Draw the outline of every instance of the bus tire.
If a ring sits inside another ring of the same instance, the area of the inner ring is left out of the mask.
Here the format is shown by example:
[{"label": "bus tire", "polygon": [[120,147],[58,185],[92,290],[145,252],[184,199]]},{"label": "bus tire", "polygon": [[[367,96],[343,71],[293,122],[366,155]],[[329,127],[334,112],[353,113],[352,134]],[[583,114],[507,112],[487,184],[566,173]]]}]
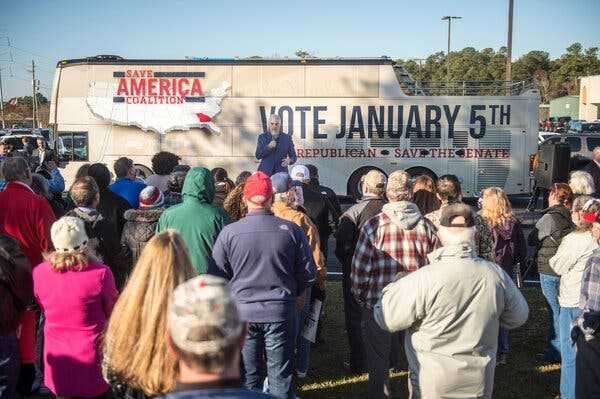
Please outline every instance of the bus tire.
[{"label": "bus tire", "polygon": [[418,166],[419,167],[413,167],[406,170],[406,172],[412,177],[410,178],[415,178],[422,175],[426,175],[430,177],[435,181],[433,182],[437,181],[437,176],[434,172],[427,168]]},{"label": "bus tire", "polygon": [[134,164],[134,168],[138,171],[138,176],[143,178],[144,179],[153,174],[153,171],[149,168],[144,165],[140,164]]},{"label": "bus tire", "polygon": [[378,168],[371,166],[366,166],[358,169],[353,172],[350,176],[347,183],[347,194],[356,200],[360,199],[362,195],[361,185],[360,187],[362,177],[372,170],[376,170],[379,171],[385,175],[385,172]]}]

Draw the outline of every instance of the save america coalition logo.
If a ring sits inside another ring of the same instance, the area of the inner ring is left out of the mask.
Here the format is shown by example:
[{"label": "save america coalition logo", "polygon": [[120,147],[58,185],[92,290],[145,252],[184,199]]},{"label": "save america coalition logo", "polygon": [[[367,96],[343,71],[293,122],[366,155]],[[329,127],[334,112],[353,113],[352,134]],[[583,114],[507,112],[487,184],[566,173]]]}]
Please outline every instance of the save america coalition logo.
[{"label": "save america coalition logo", "polygon": [[136,126],[142,129],[164,134],[174,130],[188,130],[192,128],[207,128],[217,134],[222,130],[213,122],[213,118],[221,111],[221,103],[230,88],[229,82],[224,82],[218,87],[212,89],[205,93],[200,79],[205,77],[205,72],[162,72],[145,69],[147,70],[130,70],[113,72],[114,82],[91,81],[86,102],[92,113],[98,117],[122,126]]}]

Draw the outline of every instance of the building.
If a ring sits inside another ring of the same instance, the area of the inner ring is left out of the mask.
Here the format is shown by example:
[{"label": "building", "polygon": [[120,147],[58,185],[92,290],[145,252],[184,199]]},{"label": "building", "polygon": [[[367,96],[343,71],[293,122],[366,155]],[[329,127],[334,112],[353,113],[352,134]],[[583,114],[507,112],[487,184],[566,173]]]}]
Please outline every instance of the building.
[{"label": "building", "polygon": [[593,76],[589,76],[580,78],[579,114],[578,115],[579,118],[587,121],[592,121],[600,119],[600,75]]},{"label": "building", "polygon": [[563,96],[550,101],[550,117],[556,118],[565,117],[569,117],[572,119],[579,119],[579,96]]}]

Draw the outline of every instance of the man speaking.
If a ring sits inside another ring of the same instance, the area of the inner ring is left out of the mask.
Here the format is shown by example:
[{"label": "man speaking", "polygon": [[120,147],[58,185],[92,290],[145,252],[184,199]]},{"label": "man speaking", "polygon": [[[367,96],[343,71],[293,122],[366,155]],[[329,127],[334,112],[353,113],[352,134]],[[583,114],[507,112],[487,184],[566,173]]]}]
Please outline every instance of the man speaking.
[{"label": "man speaking", "polygon": [[258,169],[269,176],[279,172],[288,172],[287,167],[296,162],[297,159],[293,142],[290,135],[281,132],[281,119],[279,115],[275,114],[270,114],[269,121],[268,131],[259,135],[255,155],[260,161]]}]

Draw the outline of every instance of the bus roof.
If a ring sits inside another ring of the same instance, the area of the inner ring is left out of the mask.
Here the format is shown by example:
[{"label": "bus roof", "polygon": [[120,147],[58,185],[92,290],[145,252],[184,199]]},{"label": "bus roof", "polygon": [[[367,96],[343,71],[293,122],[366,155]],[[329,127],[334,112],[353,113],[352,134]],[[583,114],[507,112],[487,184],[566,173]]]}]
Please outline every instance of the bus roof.
[{"label": "bus roof", "polygon": [[115,55],[99,55],[85,58],[61,60],[57,64],[57,68],[84,64],[93,65],[111,64],[120,65],[304,65],[308,64],[317,65],[393,65],[394,61],[390,58],[385,56],[377,58],[345,58],[341,57],[335,58],[204,58],[170,59],[128,59]]}]

